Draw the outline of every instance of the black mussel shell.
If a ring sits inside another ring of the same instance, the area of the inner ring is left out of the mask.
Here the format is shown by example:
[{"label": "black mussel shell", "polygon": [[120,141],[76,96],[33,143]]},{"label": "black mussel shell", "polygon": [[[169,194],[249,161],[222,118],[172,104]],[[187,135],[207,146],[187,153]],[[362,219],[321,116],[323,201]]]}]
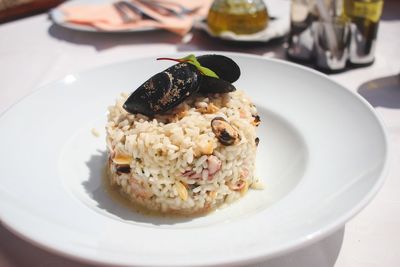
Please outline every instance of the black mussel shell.
[{"label": "black mussel shell", "polygon": [[150,117],[164,112],[176,106],[185,100],[191,94],[199,90],[201,82],[204,77],[197,69],[194,65],[186,63],[179,63],[155,75],[144,83],[130,95],[122,107],[129,113],[140,113]]},{"label": "black mussel shell", "polygon": [[235,91],[236,89],[232,84],[224,80],[212,77],[207,76],[203,76],[202,83],[201,81],[199,92],[204,93],[202,94],[213,93],[227,93]]},{"label": "black mussel shell", "polygon": [[228,82],[232,83],[239,79],[241,72],[239,67],[233,60],[228,57],[221,55],[217,55],[212,54],[208,55],[204,55],[196,57],[199,62],[202,66],[210,69],[216,73],[219,77],[219,78]]}]

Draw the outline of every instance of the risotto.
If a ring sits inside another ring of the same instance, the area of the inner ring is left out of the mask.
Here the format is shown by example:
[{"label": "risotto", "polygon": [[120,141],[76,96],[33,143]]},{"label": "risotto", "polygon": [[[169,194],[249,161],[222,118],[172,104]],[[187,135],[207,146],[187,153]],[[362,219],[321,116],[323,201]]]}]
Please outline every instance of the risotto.
[{"label": "risotto", "polygon": [[119,189],[122,195],[128,198],[134,203],[147,209],[164,213],[185,214],[196,214],[210,211],[225,203],[229,203],[243,196],[251,186],[257,187],[257,180],[254,174],[257,143],[256,128],[260,122],[256,108],[242,90],[227,93],[203,94],[194,93],[173,108],[164,113],[147,116],[140,113],[132,114],[123,109],[129,94],[123,94],[109,110],[107,126],[108,171],[111,184]]}]

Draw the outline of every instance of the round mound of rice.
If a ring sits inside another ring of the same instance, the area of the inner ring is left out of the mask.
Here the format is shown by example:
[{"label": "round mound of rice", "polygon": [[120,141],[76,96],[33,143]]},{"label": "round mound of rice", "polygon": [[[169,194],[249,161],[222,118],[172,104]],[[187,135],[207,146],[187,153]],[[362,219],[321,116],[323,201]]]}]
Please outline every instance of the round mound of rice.
[{"label": "round mound of rice", "polygon": [[[257,187],[257,183],[254,173],[256,150],[258,142],[256,131],[259,121],[256,108],[241,90],[226,94],[217,94],[205,96],[199,95],[191,96],[181,104],[166,114],[160,115],[150,118],[140,114],[129,114],[122,107],[128,95],[123,94],[109,110],[107,126],[108,170],[111,184],[120,189],[121,193],[134,203],[151,210],[165,213],[186,214],[203,213],[214,209],[224,203],[229,203],[244,195],[251,186]],[[217,117],[222,117],[236,130],[239,136],[233,145],[223,145],[212,130],[211,121]]]}]

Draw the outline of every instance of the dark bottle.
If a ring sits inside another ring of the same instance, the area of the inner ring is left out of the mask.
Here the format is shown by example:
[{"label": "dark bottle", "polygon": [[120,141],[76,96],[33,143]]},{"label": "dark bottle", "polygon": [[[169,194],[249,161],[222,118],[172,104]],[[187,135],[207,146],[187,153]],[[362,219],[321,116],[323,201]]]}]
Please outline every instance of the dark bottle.
[{"label": "dark bottle", "polygon": [[344,14],[351,22],[351,39],[349,53],[349,60],[352,64],[361,65],[367,65],[373,62],[379,23],[383,7],[383,0],[344,0]]}]

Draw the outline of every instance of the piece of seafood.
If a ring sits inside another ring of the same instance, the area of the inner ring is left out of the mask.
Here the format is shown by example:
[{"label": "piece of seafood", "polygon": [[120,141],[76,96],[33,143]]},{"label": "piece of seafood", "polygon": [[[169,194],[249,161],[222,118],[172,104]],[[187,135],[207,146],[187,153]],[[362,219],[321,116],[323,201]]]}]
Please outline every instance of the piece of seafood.
[{"label": "piece of seafood", "polygon": [[240,75],[240,70],[237,64],[230,58],[220,55],[203,55],[196,58],[193,54],[180,59],[166,58],[159,58],[159,60],[171,60],[179,62],[168,69],[156,74],[145,82],[130,95],[122,107],[130,113],[134,114],[139,113],[151,117],[157,114],[161,114],[175,107],[181,103],[188,97],[194,93],[198,92],[203,93],[227,93],[237,90],[231,83],[237,80]]}]

